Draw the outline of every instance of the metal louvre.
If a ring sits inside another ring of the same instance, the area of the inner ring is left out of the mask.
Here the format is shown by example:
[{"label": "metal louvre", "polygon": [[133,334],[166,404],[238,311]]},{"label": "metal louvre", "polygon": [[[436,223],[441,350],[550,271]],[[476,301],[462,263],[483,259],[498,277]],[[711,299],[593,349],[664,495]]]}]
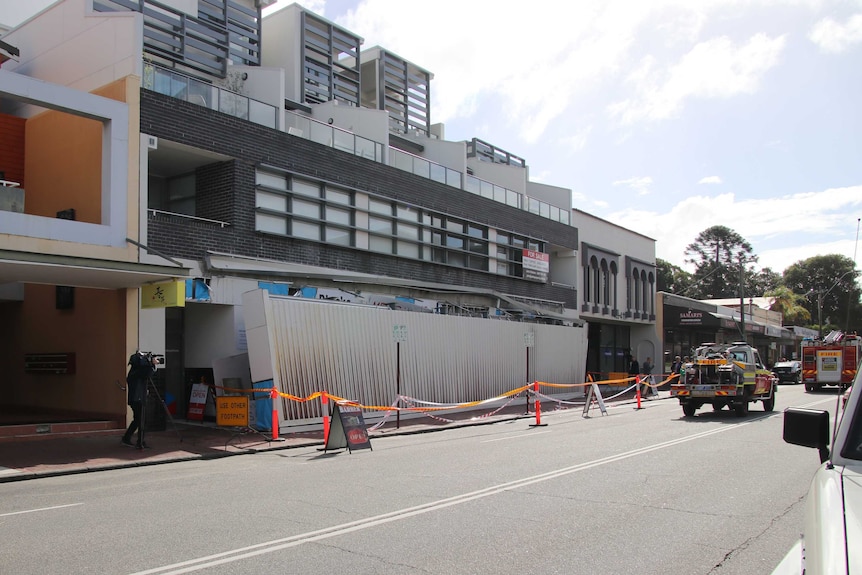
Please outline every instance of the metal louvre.
[{"label": "metal louvre", "polygon": [[[568,327],[458,317],[288,297],[270,296],[272,315],[269,319],[275,373],[283,392],[304,397],[321,390],[368,405],[390,406],[396,399],[397,345],[393,336],[395,326],[407,326],[407,341],[400,344],[401,393],[421,400],[445,403],[458,403],[487,399],[524,385],[527,378],[527,357],[524,333],[533,332],[536,344],[530,350],[530,379],[559,383],[582,383],[585,377],[586,328]],[[282,404],[283,423],[307,422],[322,417],[321,402],[317,400],[306,403],[284,400]],[[368,419],[383,417],[384,411],[367,412]]]}]

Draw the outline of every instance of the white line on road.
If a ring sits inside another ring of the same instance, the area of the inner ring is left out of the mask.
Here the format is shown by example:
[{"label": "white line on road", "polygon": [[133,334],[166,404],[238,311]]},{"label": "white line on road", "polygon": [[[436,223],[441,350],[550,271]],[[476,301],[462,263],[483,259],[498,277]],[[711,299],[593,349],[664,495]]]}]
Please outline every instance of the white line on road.
[{"label": "white line on road", "polygon": [[4,517],[23,514],[45,511],[71,507],[83,505],[83,503],[74,503],[72,504],[60,505],[42,508],[19,511],[0,514],[0,517]]},{"label": "white line on road", "polygon": [[485,443],[501,441],[506,441],[512,439],[524,437],[532,437],[552,432],[550,431],[543,431],[534,433],[529,433],[518,435],[505,437],[494,439],[480,441],[480,443]]},{"label": "white line on road", "polygon": [[431,502],[318,530],[266,542],[134,573],[133,575],[178,575],[254,557],[370,528],[498,494],[513,489],[519,488],[612,463],[647,453],[744,427],[768,417],[764,415],[751,418],[736,425],[720,427],[618,454],[528,477],[460,495]]}]

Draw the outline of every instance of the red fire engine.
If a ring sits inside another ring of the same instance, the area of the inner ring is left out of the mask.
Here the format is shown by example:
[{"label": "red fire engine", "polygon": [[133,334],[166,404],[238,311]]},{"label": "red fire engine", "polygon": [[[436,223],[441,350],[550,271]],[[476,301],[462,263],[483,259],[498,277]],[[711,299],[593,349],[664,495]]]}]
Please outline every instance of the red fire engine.
[{"label": "red fire engine", "polygon": [[802,367],[802,378],[806,391],[819,391],[823,385],[832,385],[846,387],[852,383],[862,359],[862,338],[855,334],[847,335],[840,331],[832,331],[822,340],[803,340],[801,345]]}]

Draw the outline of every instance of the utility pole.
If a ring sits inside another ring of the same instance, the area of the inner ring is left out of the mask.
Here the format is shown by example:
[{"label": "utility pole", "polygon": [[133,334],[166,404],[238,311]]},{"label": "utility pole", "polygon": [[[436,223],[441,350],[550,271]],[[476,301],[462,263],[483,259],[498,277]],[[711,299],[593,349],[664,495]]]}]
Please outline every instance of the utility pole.
[{"label": "utility pole", "polygon": [[744,269],[743,265],[744,261],[743,254],[739,253],[739,287],[740,309],[739,307],[740,315],[740,321],[742,338],[747,344],[747,339],[745,329],[744,288]]}]

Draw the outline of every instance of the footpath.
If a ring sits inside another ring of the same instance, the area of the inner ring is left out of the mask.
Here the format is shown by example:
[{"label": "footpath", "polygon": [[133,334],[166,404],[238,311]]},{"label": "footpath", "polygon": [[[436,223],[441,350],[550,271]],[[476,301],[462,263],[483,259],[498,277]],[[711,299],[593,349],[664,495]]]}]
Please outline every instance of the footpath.
[{"label": "footpath", "polygon": [[[175,420],[167,423],[166,430],[146,433],[146,442],[151,448],[140,450],[123,445],[120,441],[123,430],[114,430],[85,436],[60,434],[50,437],[0,443],[0,483],[140,466],[250,454],[267,451],[324,445],[324,433],[321,424],[280,429],[278,441],[272,440],[271,434],[216,426],[208,422],[201,424]],[[484,425],[524,418],[526,427],[536,414],[521,401],[490,415],[476,411],[445,412],[445,420],[434,416],[402,417],[398,426],[394,415],[390,415],[385,424],[368,432],[370,440],[389,436],[432,432],[467,426]],[[553,416],[556,405],[542,403],[541,417]],[[599,416],[599,410],[595,406],[590,410],[591,417]],[[630,397],[613,405],[635,403]],[[646,402],[648,403],[666,397],[665,393]],[[583,410],[582,406],[569,406],[568,410]]]}]

